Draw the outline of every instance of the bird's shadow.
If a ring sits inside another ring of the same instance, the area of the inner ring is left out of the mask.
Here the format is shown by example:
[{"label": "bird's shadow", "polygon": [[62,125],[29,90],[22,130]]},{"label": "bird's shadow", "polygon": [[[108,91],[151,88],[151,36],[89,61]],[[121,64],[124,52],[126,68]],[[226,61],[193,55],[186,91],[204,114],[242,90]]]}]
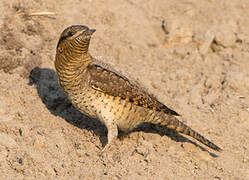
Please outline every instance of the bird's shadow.
[{"label": "bird's shadow", "polygon": [[[36,85],[37,90],[38,94],[42,101],[46,106],[49,111],[56,116],[60,116],[61,117],[71,124],[79,128],[84,129],[91,131],[100,138],[103,147],[107,142],[107,130],[105,126],[96,119],[90,118],[83,114],[74,107],[64,93],[58,82],[58,78],[56,73],[54,70],[47,68],[42,68],[36,67],[31,70],[29,77],[29,85]],[[193,144],[201,149],[201,150],[206,151],[213,157],[217,157],[217,155],[209,151],[203,147],[190,140],[179,134],[175,131],[158,125],[154,125],[149,123],[143,123],[130,132],[142,131],[148,133],[154,133],[159,134],[162,136],[166,135],[175,141],[180,142],[188,142]]]}]

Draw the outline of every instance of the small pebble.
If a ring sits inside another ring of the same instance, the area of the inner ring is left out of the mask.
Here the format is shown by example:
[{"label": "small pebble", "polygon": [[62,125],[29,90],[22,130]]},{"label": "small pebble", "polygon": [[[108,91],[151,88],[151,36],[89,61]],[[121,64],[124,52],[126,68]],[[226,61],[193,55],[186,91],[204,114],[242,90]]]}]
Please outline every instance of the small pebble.
[{"label": "small pebble", "polygon": [[22,165],[23,163],[23,159],[22,158],[18,158],[18,163]]},{"label": "small pebble", "polygon": [[19,132],[20,136],[24,135],[23,134],[23,132],[21,128],[20,127]]}]

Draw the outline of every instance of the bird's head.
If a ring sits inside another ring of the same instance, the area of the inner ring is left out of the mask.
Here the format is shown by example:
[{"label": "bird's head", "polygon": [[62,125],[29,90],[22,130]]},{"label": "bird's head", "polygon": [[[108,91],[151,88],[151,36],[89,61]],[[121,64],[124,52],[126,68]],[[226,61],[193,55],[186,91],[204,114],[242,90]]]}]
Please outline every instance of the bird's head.
[{"label": "bird's head", "polygon": [[90,29],[86,26],[82,25],[73,25],[69,27],[68,27],[62,32],[59,40],[57,46],[57,53],[62,54],[60,53],[68,54],[68,53],[72,55],[73,54],[77,55],[78,53],[79,55],[82,54],[87,53],[91,36],[96,30],[94,29]]}]

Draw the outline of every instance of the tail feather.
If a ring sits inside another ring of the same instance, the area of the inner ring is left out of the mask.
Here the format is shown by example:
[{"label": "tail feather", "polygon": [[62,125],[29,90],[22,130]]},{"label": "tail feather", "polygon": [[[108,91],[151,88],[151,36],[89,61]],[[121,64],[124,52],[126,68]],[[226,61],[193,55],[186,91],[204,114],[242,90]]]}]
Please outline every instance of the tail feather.
[{"label": "tail feather", "polygon": [[222,151],[222,149],[204,137],[186,125],[173,116],[166,116],[168,117],[167,119],[160,123],[163,125],[167,127],[168,128],[173,129],[180,133],[190,136],[202,143],[211,148],[217,151]]}]

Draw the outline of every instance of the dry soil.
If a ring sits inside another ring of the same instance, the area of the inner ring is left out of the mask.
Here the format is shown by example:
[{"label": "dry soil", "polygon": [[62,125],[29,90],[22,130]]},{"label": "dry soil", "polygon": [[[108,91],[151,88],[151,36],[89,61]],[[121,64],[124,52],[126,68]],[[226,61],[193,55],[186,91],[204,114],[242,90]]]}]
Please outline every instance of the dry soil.
[{"label": "dry soil", "polygon": [[[0,0],[0,171],[0,179],[165,179],[249,179],[249,29],[249,0],[204,0],[200,1],[194,0],[150,0],[146,1],[138,0],[69,0],[65,1],[57,0],[52,1],[46,0]],[[191,138],[183,136],[156,126],[144,126],[133,132],[123,139],[113,144],[107,152],[100,156],[99,153],[106,141],[106,128],[97,121],[84,116],[72,106],[58,84],[54,64],[56,46],[59,36],[63,29],[72,24],[81,24],[97,29],[91,41],[90,52],[96,58],[115,67],[119,71],[125,72],[142,84],[162,102],[182,115],[181,120],[224,149],[222,153],[214,152]],[[162,21],[166,22],[163,32]]]}]

